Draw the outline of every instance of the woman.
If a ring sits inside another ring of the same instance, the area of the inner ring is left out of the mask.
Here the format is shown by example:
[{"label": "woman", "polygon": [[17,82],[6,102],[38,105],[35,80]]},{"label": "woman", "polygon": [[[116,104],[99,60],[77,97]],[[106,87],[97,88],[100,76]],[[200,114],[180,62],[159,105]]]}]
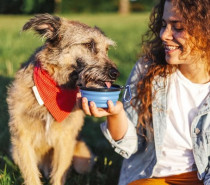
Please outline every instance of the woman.
[{"label": "woman", "polygon": [[120,176],[119,185],[129,185],[170,184],[176,185],[181,184],[192,185],[201,184],[210,185],[210,104],[209,37],[210,37],[209,28],[210,4],[209,0],[161,0],[159,4],[155,7],[151,15],[149,30],[146,35],[147,40],[143,41],[143,56],[136,64],[133,69],[127,82],[130,86],[134,97],[131,103],[125,103],[123,108],[122,102],[117,102],[115,107],[111,101],[108,101],[108,109],[97,108],[94,102],[91,102],[89,107],[86,98],[82,98],[82,107],[85,113],[97,117],[107,116],[107,122],[102,124],[101,128],[105,136],[109,140],[116,151],[126,158],[123,163]]}]

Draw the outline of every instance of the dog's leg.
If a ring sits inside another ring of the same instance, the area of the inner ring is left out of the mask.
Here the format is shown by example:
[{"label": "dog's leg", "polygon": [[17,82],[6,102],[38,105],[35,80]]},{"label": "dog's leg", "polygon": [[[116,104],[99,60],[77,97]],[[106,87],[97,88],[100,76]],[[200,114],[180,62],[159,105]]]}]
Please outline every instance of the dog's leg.
[{"label": "dog's leg", "polygon": [[[12,150],[13,158],[15,162],[19,167],[21,172],[24,179],[25,185],[41,185],[40,177],[41,175],[38,169],[37,164],[35,152],[26,138],[20,138],[20,139],[17,143],[13,142],[13,148]],[[13,141],[17,141],[17,139],[13,140],[12,138]],[[21,140],[25,140],[23,141],[21,143]]]},{"label": "dog's leg", "polygon": [[71,142],[71,144],[70,144],[68,139],[63,139],[62,141],[60,140],[61,143],[57,145],[54,149],[54,152],[52,164],[53,167],[51,177],[51,183],[54,185],[64,185],[66,177],[67,171],[68,170],[70,166],[72,161],[75,142]]},{"label": "dog's leg", "polygon": [[84,141],[80,140],[78,141],[77,141],[74,152],[73,163],[74,168],[77,172],[81,174],[90,172],[91,171],[94,164],[94,156],[90,149],[86,144]]}]

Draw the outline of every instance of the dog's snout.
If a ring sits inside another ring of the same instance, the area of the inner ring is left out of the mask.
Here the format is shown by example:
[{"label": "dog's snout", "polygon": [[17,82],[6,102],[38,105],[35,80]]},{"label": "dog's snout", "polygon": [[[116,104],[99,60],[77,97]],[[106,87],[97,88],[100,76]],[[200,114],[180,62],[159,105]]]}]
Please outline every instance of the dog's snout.
[{"label": "dog's snout", "polygon": [[114,80],[118,77],[120,73],[119,72],[116,68],[111,68],[109,72],[109,77]]}]

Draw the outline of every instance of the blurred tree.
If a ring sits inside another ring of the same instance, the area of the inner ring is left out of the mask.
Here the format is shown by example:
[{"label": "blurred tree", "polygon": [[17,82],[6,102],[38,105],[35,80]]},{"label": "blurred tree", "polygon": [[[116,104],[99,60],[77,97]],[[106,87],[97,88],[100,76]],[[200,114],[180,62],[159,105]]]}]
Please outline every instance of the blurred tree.
[{"label": "blurred tree", "polygon": [[54,11],[55,4],[54,0],[22,0],[23,2],[21,8],[22,12],[26,14],[41,13],[53,13]]},{"label": "blurred tree", "polygon": [[130,13],[130,0],[119,0],[119,13],[122,14],[126,14]]},{"label": "blurred tree", "polygon": [[156,4],[158,4],[156,3],[160,0],[130,0],[130,11],[133,12],[149,11],[151,11],[152,7]]},{"label": "blurred tree", "polygon": [[0,0],[0,13],[7,14],[16,14],[21,13],[21,7],[20,9],[22,2],[22,0]]},{"label": "blurred tree", "polygon": [[72,13],[85,12],[89,12],[93,13],[98,12],[117,12],[118,8],[118,1],[120,0],[79,0],[62,0],[62,13]]},{"label": "blurred tree", "polygon": [[62,0],[55,0],[55,7],[54,12],[57,13],[61,13],[61,10]]},{"label": "blurred tree", "polygon": [[21,9],[22,9],[23,12],[29,14],[27,13],[32,13],[35,5],[36,5],[35,1],[33,0],[23,0],[23,4]]},{"label": "blurred tree", "polygon": [[150,11],[152,6],[159,0],[0,0],[0,13],[9,14],[24,14],[49,13],[75,13],[86,12],[90,13],[109,12],[117,12],[117,11],[122,14],[126,14],[130,12]]}]

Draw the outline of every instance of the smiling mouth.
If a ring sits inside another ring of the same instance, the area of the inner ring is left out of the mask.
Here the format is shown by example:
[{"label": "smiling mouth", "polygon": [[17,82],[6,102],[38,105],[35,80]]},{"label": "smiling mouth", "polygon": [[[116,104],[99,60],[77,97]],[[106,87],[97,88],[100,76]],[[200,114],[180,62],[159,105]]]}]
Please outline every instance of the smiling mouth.
[{"label": "smiling mouth", "polygon": [[164,47],[166,52],[167,51],[170,52],[168,51],[172,51],[182,48],[180,46],[176,46],[166,45]]}]

